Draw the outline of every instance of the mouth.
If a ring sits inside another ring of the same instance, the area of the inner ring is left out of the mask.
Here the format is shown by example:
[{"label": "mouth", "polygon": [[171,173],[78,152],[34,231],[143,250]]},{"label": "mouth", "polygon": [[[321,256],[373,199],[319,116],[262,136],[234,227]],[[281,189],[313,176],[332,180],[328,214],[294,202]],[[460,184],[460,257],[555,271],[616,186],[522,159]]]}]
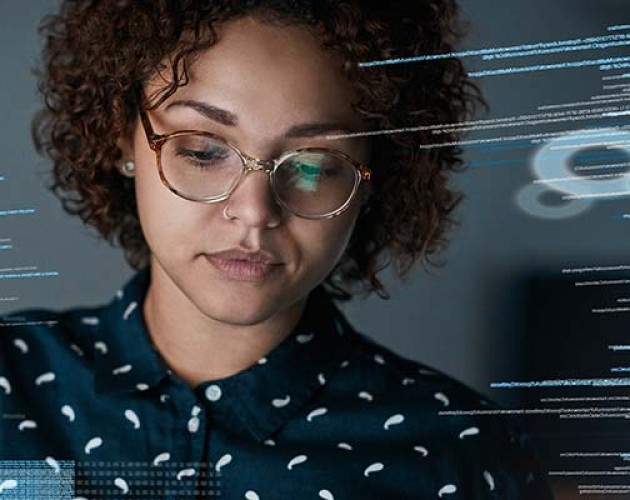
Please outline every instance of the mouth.
[{"label": "mouth", "polygon": [[259,282],[267,279],[278,271],[283,264],[274,264],[268,261],[253,261],[240,258],[223,258],[212,255],[204,254],[205,257],[220,273],[224,277],[231,280]]},{"label": "mouth", "polygon": [[282,263],[279,257],[268,251],[262,249],[255,251],[251,251],[239,248],[234,248],[214,253],[208,255],[222,260],[239,261],[243,261],[252,263],[273,264],[280,264]]}]

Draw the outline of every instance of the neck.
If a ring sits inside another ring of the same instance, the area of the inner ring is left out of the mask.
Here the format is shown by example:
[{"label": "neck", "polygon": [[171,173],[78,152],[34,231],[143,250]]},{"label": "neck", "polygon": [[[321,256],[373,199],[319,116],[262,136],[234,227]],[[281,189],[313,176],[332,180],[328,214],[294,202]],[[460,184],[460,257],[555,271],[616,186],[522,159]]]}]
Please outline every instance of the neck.
[{"label": "neck", "polygon": [[268,317],[246,323],[224,320],[220,311],[214,314],[205,313],[193,303],[159,266],[152,265],[150,283],[143,305],[143,314],[151,340],[171,370],[192,387],[208,380],[217,380],[231,376],[253,365],[289,336],[301,318],[306,302],[305,298]]}]

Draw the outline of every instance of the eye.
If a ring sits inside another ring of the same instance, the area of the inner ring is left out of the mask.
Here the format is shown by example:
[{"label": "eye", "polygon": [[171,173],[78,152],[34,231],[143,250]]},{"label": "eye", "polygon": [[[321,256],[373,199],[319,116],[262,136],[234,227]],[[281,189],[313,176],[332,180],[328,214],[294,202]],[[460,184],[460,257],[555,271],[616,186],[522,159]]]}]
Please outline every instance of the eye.
[{"label": "eye", "polygon": [[207,162],[220,161],[226,159],[229,154],[224,148],[216,148],[200,150],[184,149],[182,148],[177,151],[176,156],[198,162]]},{"label": "eye", "polygon": [[183,168],[192,166],[201,168],[218,167],[233,163],[235,159],[235,154],[224,144],[214,139],[199,135],[192,135],[188,136],[176,137],[168,141],[166,147],[163,148],[164,161]]}]

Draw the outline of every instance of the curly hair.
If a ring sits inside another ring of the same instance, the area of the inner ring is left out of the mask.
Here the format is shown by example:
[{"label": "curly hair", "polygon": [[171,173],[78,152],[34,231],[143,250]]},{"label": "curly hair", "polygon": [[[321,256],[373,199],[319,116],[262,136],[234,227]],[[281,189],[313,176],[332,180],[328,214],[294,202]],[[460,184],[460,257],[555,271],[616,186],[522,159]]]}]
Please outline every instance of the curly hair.
[{"label": "curly hair", "polygon": [[[188,81],[187,69],[197,55],[217,42],[217,23],[253,14],[263,21],[304,25],[317,33],[324,49],[335,51],[344,58],[343,70],[359,96],[353,106],[379,134],[373,134],[372,192],[367,213],[359,217],[344,254],[323,284],[337,300],[350,300],[353,286],[361,286],[354,293],[376,293],[384,300],[390,297],[376,274],[392,263],[402,280],[416,262],[437,266],[444,264],[435,257],[448,245],[447,233],[456,222],[452,212],[464,196],[448,186],[452,173],[465,169],[461,148],[455,145],[430,148],[420,146],[432,143],[430,125],[458,123],[469,118],[484,101],[477,86],[469,79],[460,60],[453,57],[403,64],[363,65],[359,62],[449,53],[462,36],[456,0],[415,0],[388,2],[377,0],[65,0],[57,14],[46,17],[38,28],[45,42],[38,78],[45,105],[33,118],[32,133],[38,151],[53,160],[52,181],[47,187],[61,200],[65,212],[79,216],[85,224],[94,227],[102,238],[123,248],[126,260],[134,270],[147,266],[151,255],[140,226],[132,180],[118,174],[115,166],[123,155],[116,141],[133,127],[138,103],[135,90],[158,71],[170,73],[170,80],[155,107]],[[440,132],[445,143],[454,143],[460,138],[456,127]],[[413,127],[413,132],[389,133],[385,131]],[[168,54],[171,67],[160,66]]]}]

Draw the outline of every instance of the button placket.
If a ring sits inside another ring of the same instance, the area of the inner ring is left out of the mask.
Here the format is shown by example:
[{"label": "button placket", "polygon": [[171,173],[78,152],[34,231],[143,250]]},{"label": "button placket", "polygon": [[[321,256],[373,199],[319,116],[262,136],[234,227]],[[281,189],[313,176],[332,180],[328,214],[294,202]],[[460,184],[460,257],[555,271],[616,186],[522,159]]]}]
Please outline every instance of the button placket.
[{"label": "button placket", "polygon": [[196,433],[199,429],[200,424],[200,420],[199,416],[202,410],[200,406],[194,405],[191,410],[191,416],[188,422],[187,426],[190,433]]},{"label": "button placket", "polygon": [[205,409],[202,402],[194,394],[190,387],[174,377],[174,386],[163,403],[171,406],[177,416],[178,424],[175,432],[172,462],[176,462],[170,475],[171,487],[166,489],[173,492],[164,496],[166,500],[179,500],[183,498],[194,498],[206,459],[204,455],[204,444],[207,437],[205,433]]},{"label": "button placket", "polygon": [[[214,492],[213,494],[221,491],[221,472],[216,469],[218,462],[214,462],[217,458],[215,453],[209,449],[207,454],[209,469],[207,470],[208,492]],[[203,396],[205,404],[204,407],[209,416],[217,406],[220,405],[220,401],[223,395],[223,390],[219,384],[215,383],[212,383],[203,390]],[[210,441],[210,437],[208,434],[208,445]]]}]

